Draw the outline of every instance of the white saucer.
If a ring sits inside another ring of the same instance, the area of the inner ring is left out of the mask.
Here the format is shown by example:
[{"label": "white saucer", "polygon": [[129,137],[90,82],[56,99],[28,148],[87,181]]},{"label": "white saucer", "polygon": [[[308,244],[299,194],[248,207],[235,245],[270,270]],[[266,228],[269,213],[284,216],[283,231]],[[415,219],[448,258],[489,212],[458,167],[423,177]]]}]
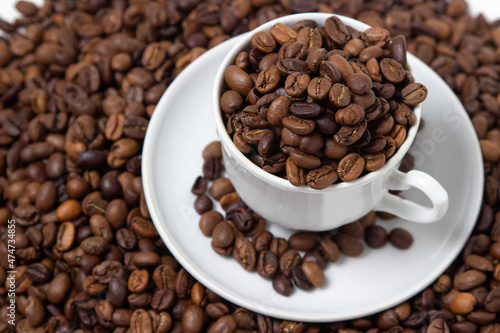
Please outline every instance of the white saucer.
[{"label": "white saucer", "polygon": [[[257,312],[284,319],[320,322],[345,320],[372,314],[403,302],[428,286],[452,263],[469,237],[479,212],[483,191],[483,164],[478,142],[470,121],[460,102],[436,73],[423,77],[417,73],[426,65],[416,59],[414,71],[416,80],[428,86],[429,95],[423,106],[424,127],[419,134],[411,150],[416,158],[416,168],[429,173],[448,191],[450,202],[449,211],[441,221],[428,225],[395,220],[378,222],[389,230],[399,225],[409,230],[415,239],[411,248],[405,251],[398,250],[388,244],[381,249],[375,250],[366,247],[363,255],[357,258],[342,257],[339,262],[329,265],[325,272],[327,283],[323,288],[307,292],[297,289],[289,298],[278,295],[273,289],[271,282],[241,268],[235,260],[220,256],[211,250],[210,239],[202,235],[198,228],[199,215],[192,208],[195,197],[190,192],[193,181],[201,174],[202,162],[201,152],[207,143],[217,139],[211,108],[212,82],[221,61],[238,38],[234,38],[205,53],[178,76],[162,97],[150,122],[144,144],[142,164],[143,185],[149,210],[160,235],[174,256],[197,280],[221,296],[238,305]],[[270,230],[276,235],[287,236],[292,232],[272,225]],[[418,193],[407,191],[405,197],[418,198]]]}]

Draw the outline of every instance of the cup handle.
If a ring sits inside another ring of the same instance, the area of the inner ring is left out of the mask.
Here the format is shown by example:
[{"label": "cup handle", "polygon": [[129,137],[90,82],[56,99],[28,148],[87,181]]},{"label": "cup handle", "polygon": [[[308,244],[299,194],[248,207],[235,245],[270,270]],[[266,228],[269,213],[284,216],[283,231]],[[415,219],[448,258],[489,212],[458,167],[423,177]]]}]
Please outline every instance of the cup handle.
[{"label": "cup handle", "polygon": [[446,214],[449,204],[449,199],[446,190],[431,176],[423,172],[416,170],[412,170],[405,174],[397,170],[389,177],[387,188],[391,190],[407,190],[412,187],[419,189],[429,198],[432,203],[432,207],[426,207],[409,200],[399,197],[388,192],[384,193],[381,200],[373,210],[379,211],[388,212],[406,220],[422,223],[429,223],[434,222],[440,219]]}]

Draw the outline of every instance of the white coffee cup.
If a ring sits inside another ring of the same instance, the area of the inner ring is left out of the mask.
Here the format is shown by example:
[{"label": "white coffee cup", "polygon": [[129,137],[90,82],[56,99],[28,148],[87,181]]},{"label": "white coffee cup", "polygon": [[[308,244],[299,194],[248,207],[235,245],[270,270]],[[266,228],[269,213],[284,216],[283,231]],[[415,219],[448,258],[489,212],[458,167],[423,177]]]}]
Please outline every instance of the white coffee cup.
[{"label": "white coffee cup", "polygon": [[[297,187],[292,185],[286,180],[263,170],[250,161],[246,156],[237,149],[227,132],[220,108],[220,97],[227,88],[224,79],[225,68],[233,64],[238,54],[244,50],[248,52],[251,48],[251,37],[255,32],[269,29],[279,22],[290,26],[299,21],[307,19],[313,20],[322,25],[333,14],[315,13],[307,13],[286,16],[271,21],[246,34],[225,57],[215,77],[213,95],[213,107],[217,131],[221,142],[225,168],[230,179],[243,201],[257,213],[268,220],[288,228],[317,231],[332,229],[357,220],[372,210],[388,212],[406,220],[423,223],[435,222],[444,216],[448,208],[448,195],[444,188],[433,178],[424,172],[413,170],[406,173],[400,172],[398,168],[404,156],[414,141],[421,118],[421,106],[413,108],[417,121],[409,130],[405,141],[381,169],[367,174],[351,182],[345,182],[332,185],[322,190],[311,189],[305,185]],[[412,187],[421,190],[431,201],[433,207],[427,207],[391,194],[389,190],[407,190]],[[362,32],[370,27],[359,21],[342,16],[338,16],[345,24]],[[413,57],[409,54],[408,61],[410,68]]]}]

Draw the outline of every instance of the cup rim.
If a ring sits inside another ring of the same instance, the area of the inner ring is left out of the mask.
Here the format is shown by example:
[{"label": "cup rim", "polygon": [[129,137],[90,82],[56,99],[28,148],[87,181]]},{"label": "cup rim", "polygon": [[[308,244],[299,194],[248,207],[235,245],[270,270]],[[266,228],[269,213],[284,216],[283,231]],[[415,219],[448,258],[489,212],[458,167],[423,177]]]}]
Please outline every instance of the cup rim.
[{"label": "cup rim", "polygon": [[[347,17],[341,15],[326,13],[301,13],[281,17],[268,22],[244,34],[238,42],[225,57],[222,62],[214,79],[213,94],[213,103],[212,107],[215,119],[217,132],[223,146],[235,159],[241,167],[267,183],[273,186],[286,190],[307,193],[322,193],[349,189],[363,186],[386,174],[395,168],[407,153],[415,138],[417,133],[421,118],[421,104],[414,107],[413,111],[416,117],[416,122],[408,131],[404,142],[390,158],[383,167],[376,171],[370,172],[353,181],[349,182],[334,183],[326,188],[319,190],[313,189],[306,185],[296,186],[292,185],[288,180],[267,172],[256,165],[235,146],[228,133],[222,115],[220,104],[220,97],[225,86],[224,75],[226,68],[233,64],[239,52],[249,47],[251,42],[252,35],[257,32],[269,29],[277,23],[283,23],[288,25],[292,25],[299,21],[309,19],[324,23],[326,19],[332,16],[336,16],[343,21],[343,23],[358,30],[363,31],[371,27],[363,22]],[[408,65],[411,73],[411,66],[412,58],[408,56]]]}]

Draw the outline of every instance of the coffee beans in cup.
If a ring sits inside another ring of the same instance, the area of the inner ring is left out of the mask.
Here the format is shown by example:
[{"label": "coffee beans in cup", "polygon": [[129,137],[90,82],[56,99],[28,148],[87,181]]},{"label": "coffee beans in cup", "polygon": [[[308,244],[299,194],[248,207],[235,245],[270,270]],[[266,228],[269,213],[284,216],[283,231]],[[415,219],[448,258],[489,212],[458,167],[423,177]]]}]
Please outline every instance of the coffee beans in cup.
[{"label": "coffee beans in cup", "polygon": [[224,70],[226,88],[220,97],[221,112],[226,122],[226,128],[236,147],[254,163],[266,171],[288,179],[291,184],[298,186],[306,184],[311,188],[321,190],[337,182],[351,182],[370,172],[379,170],[404,142],[408,131],[418,121],[412,109],[426,99],[427,87],[414,81],[407,65],[406,54],[407,50],[405,37],[401,35],[392,38],[389,31],[381,27],[370,28],[362,32],[346,25],[337,16],[330,16],[322,27],[313,21],[301,21],[290,27],[279,22],[268,30],[256,32],[251,39],[251,47],[239,53],[234,62]]}]

